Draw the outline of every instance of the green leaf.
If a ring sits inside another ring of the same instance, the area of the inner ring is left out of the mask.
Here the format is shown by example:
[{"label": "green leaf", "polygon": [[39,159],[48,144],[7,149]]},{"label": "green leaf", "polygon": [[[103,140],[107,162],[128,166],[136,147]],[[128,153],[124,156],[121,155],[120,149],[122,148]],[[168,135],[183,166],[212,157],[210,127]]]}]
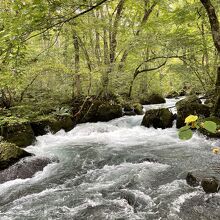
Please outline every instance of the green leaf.
[{"label": "green leaf", "polygon": [[193,134],[194,133],[190,130],[192,129],[187,129],[189,130],[181,130],[183,131],[179,130],[179,138],[182,140],[188,140],[192,138]]},{"label": "green leaf", "polygon": [[190,127],[190,126],[187,125],[182,127],[178,130],[181,131],[185,131],[191,128]]},{"label": "green leaf", "polygon": [[216,133],[217,128],[217,124],[215,122],[209,121],[205,121],[203,127],[203,128],[212,133]]}]

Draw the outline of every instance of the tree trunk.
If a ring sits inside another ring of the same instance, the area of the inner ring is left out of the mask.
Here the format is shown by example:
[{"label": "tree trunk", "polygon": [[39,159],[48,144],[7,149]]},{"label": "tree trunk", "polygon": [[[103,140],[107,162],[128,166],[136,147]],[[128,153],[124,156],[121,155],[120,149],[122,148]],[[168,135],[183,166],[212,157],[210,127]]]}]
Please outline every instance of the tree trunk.
[{"label": "tree trunk", "polygon": [[219,21],[217,16],[216,11],[210,0],[200,0],[206,10],[207,14],[208,14],[209,20],[211,27],[212,35],[215,46],[219,54],[220,54],[220,26]]},{"label": "tree trunk", "polygon": [[[79,71],[80,73],[80,53],[79,40],[76,32],[74,30],[73,35],[73,41],[75,53],[75,58],[74,56],[75,64],[75,75],[73,81],[73,98],[75,95],[80,96],[81,94],[81,79]],[[76,87],[76,95],[74,91],[75,90]]]},{"label": "tree trunk", "polygon": [[[210,0],[200,0],[206,10],[207,14],[208,15],[212,33],[213,41],[217,51],[218,51],[218,56],[220,56],[220,26],[217,14],[216,15],[216,11]],[[218,66],[217,70],[217,74],[215,88],[216,95],[217,97],[214,110],[214,115],[217,115],[215,116],[220,117],[219,111],[220,107],[220,66]]]}]

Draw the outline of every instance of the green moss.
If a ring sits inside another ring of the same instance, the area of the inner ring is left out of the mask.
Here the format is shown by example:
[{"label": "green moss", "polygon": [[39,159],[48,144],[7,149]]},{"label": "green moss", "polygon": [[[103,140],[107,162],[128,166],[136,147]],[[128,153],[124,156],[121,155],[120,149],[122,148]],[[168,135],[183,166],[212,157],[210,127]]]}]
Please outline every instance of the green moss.
[{"label": "green moss", "polygon": [[27,156],[31,156],[31,154],[25,151],[14,144],[6,142],[1,142],[0,145],[0,170],[4,169],[16,162],[20,159]]},{"label": "green moss", "polygon": [[29,122],[28,121],[28,120],[24,118],[20,118],[13,116],[8,117],[2,116],[0,116],[0,127],[3,126],[10,125],[8,126],[13,125],[17,125],[25,123]]}]

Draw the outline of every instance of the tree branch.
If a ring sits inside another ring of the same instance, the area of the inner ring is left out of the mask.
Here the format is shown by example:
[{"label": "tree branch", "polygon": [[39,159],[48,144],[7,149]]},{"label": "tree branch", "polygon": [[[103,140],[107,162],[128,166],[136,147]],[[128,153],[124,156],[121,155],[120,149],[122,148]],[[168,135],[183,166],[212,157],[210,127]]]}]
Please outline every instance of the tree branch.
[{"label": "tree branch", "polygon": [[62,25],[71,21],[91,11],[95,9],[103,4],[108,1],[110,0],[103,0],[101,1],[95,5],[90,7],[89,9],[85,10],[78,14],[66,19],[60,21],[44,29],[44,30],[29,37],[24,40],[23,43],[33,38],[42,34],[55,27],[59,25]]}]

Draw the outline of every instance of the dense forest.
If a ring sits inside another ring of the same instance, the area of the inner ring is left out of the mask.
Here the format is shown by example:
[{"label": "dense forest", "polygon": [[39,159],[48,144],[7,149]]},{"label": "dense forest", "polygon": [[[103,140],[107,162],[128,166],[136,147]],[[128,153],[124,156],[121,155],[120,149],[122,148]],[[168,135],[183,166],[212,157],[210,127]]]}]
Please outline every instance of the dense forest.
[{"label": "dense forest", "polygon": [[[219,203],[220,175],[219,155],[220,148],[220,0],[23,0],[0,0],[0,219],[74,219],[78,220],[161,219],[220,219]],[[208,199],[204,193],[217,193]]]},{"label": "dense forest", "polygon": [[1,98],[7,107],[32,96],[38,100],[52,98],[61,100],[83,95],[106,95],[111,93],[135,98],[156,92],[165,95],[172,91],[179,92],[184,89],[189,93],[204,93],[214,89],[216,82],[216,75],[219,62],[219,23],[217,15],[219,11],[219,1],[158,1],[140,0],[135,2],[130,0],[112,1],[60,1],[56,0],[16,1],[3,0],[0,5],[1,15],[0,31],[1,43],[0,47],[1,91]]}]

